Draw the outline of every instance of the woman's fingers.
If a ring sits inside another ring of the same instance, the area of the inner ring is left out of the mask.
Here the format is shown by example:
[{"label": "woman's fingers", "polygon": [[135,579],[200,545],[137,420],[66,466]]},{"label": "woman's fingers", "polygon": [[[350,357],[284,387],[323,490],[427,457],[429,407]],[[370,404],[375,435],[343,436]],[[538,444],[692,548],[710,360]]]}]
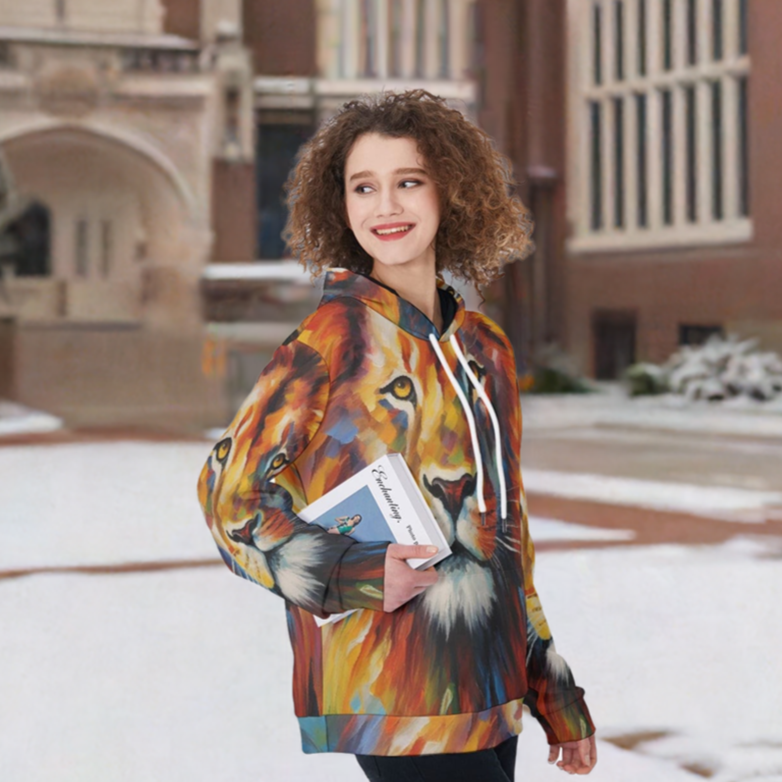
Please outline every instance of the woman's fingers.
[{"label": "woman's fingers", "polygon": [[438,549],[436,546],[393,544],[389,544],[387,551],[389,556],[398,559],[403,560],[420,558],[425,559],[432,556],[437,553]]},{"label": "woman's fingers", "polygon": [[426,587],[435,583],[438,579],[438,573],[433,567],[423,571],[413,571],[415,574],[415,581],[416,585]]},{"label": "woman's fingers", "polygon": [[410,567],[406,560],[412,558],[424,558],[431,556],[432,550],[437,551],[437,547],[421,546],[410,546],[398,544],[390,544],[387,550],[385,564],[384,589],[384,598],[383,609],[387,612],[392,612],[436,582],[438,577],[437,571],[432,567],[420,572]]},{"label": "woman's fingers", "polygon": [[590,749],[589,742],[583,742],[579,742],[577,749],[579,758],[581,762],[584,766],[591,766]]},{"label": "woman's fingers", "polygon": [[594,735],[578,741],[567,742],[557,745],[553,745],[550,751],[549,758],[550,763],[552,756],[556,757],[556,750],[561,749],[563,755],[556,766],[569,773],[582,775],[589,774],[596,763],[597,757]]}]

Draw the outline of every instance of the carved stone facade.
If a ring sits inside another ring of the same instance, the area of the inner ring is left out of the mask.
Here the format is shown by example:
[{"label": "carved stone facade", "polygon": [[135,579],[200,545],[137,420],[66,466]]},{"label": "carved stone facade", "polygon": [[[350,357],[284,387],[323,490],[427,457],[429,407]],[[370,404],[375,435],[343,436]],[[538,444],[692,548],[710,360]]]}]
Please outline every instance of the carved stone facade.
[{"label": "carved stone facade", "polygon": [[200,372],[200,353],[204,337],[199,281],[213,249],[213,169],[216,161],[228,160],[240,166],[253,158],[250,64],[235,30],[217,28],[209,41],[191,40],[164,32],[165,7],[149,1],[59,3],[7,0],[0,29],[0,151],[6,172],[7,219],[0,218],[1,250],[0,315],[4,354],[12,356],[3,386],[17,401],[51,410],[78,424],[164,421],[172,425],[202,425],[223,417],[217,383]]},{"label": "carved stone facade", "polygon": [[0,394],[59,415],[76,424],[158,423],[179,428],[224,424],[237,400],[248,391],[269,353],[317,302],[316,289],[293,270],[280,236],[286,216],[282,187],[299,148],[344,101],[368,91],[422,87],[443,96],[473,118],[477,112],[474,68],[475,0],[127,0],[4,0],[0,29],[0,367]]}]

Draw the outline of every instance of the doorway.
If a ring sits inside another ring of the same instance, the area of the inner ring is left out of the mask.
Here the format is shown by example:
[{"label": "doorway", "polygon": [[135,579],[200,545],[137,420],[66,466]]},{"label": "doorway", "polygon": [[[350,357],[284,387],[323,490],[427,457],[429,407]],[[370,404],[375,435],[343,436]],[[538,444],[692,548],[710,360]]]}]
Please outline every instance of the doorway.
[{"label": "doorway", "polygon": [[625,370],[636,362],[636,347],[637,317],[635,312],[620,310],[596,310],[592,317],[592,328],[594,352],[594,375],[596,380],[613,380],[620,379]]}]

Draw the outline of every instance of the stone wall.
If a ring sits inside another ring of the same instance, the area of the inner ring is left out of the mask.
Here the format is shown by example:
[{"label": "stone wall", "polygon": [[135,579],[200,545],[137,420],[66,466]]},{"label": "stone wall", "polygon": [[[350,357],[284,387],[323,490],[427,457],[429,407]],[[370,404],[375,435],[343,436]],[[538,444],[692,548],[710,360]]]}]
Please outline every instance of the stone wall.
[{"label": "stone wall", "polygon": [[[150,426],[173,431],[199,432],[205,427],[224,425],[228,416],[222,379],[207,377],[202,370],[203,335],[182,336],[149,331],[138,327],[119,327],[112,329],[86,325],[66,327],[29,324],[17,328],[13,348],[16,397],[26,405],[63,417],[70,426]],[[8,341],[0,338],[0,354]]]}]

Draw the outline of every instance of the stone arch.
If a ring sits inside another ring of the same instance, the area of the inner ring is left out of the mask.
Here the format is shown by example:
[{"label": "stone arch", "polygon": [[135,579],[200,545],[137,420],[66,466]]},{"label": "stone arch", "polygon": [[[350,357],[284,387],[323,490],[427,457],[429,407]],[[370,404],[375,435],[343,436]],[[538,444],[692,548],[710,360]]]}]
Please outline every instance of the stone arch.
[{"label": "stone arch", "polygon": [[0,135],[0,144],[21,196],[41,201],[52,211],[51,272],[55,278],[74,281],[73,294],[101,298],[97,285],[121,285],[143,310],[143,320],[191,326],[199,320],[197,282],[208,255],[211,237],[206,211],[199,203],[181,171],[167,155],[140,134],[89,122],[45,120]]},{"label": "stone arch", "polygon": [[115,127],[97,123],[87,123],[50,120],[43,120],[38,122],[26,124],[22,127],[11,128],[0,133],[0,146],[7,150],[27,141],[56,139],[71,136],[81,137],[86,140],[91,138],[116,145],[118,149],[130,150],[155,165],[168,180],[178,195],[192,222],[197,224],[199,216],[195,196],[185,179],[170,158],[156,146],[137,134]]}]

